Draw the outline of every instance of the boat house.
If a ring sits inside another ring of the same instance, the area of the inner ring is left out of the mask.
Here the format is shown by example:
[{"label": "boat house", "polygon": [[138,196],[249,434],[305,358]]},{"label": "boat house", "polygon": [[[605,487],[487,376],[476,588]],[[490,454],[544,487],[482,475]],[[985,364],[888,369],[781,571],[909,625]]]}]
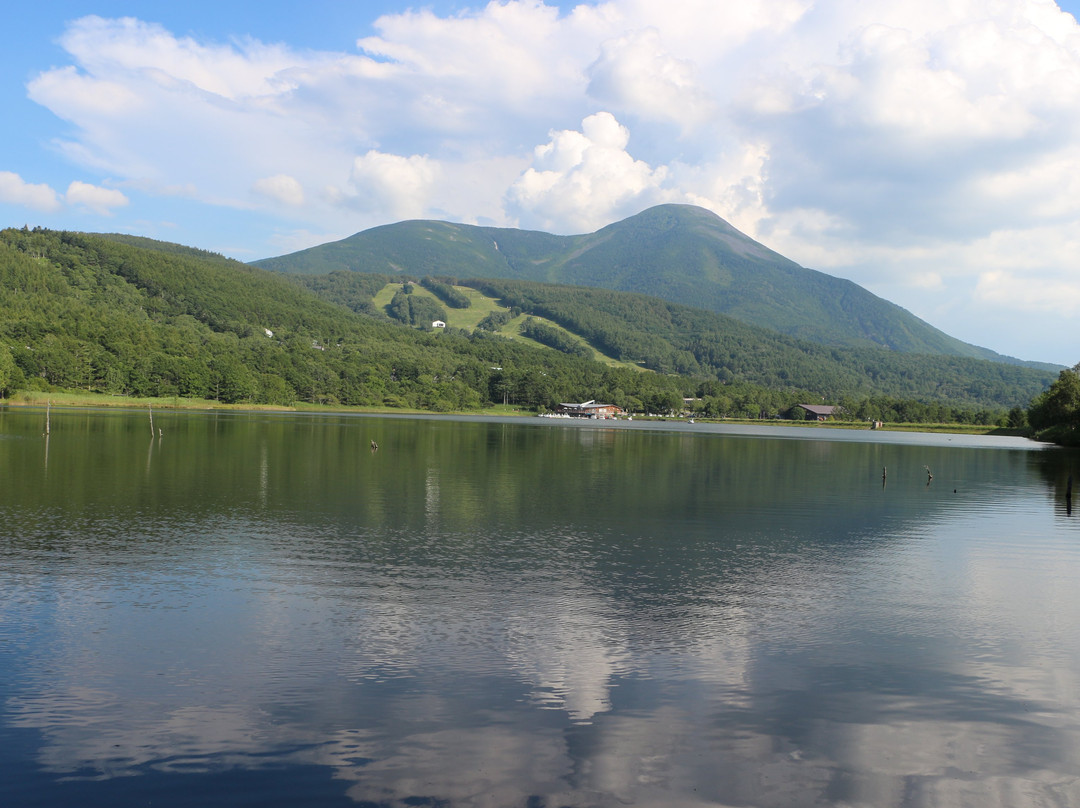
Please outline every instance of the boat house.
[{"label": "boat house", "polygon": [[560,403],[555,408],[555,414],[572,417],[600,419],[605,418],[613,418],[624,413],[624,409],[612,404],[602,404],[592,400],[582,403]]}]

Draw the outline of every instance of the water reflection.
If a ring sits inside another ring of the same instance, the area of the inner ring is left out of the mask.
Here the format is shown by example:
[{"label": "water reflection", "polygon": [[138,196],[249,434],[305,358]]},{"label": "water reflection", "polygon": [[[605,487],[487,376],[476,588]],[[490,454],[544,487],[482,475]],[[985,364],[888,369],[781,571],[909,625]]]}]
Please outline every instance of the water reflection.
[{"label": "water reflection", "polygon": [[[55,415],[50,476],[12,473],[39,438],[18,433],[5,414],[1,515],[11,532],[0,553],[0,584],[10,596],[0,610],[1,770],[36,772],[33,798],[7,804],[61,804],[66,782],[78,782],[82,804],[107,804],[150,783],[207,782],[227,771],[256,772],[285,803],[401,805],[1080,805],[1080,645],[1073,634],[1080,594],[1075,524],[1061,517],[1059,481],[1074,459],[1069,453],[755,438],[419,421],[171,417],[148,465],[140,463],[152,438],[117,415],[75,426]],[[238,804],[248,792],[218,790],[208,804]],[[154,803],[181,802],[162,785]]]},{"label": "water reflection", "polygon": [[1037,453],[1031,457],[1030,462],[1040,475],[1053,488],[1055,504],[1063,505],[1067,517],[1072,515],[1073,478],[1080,479],[1080,453],[1075,450],[1057,450]]}]

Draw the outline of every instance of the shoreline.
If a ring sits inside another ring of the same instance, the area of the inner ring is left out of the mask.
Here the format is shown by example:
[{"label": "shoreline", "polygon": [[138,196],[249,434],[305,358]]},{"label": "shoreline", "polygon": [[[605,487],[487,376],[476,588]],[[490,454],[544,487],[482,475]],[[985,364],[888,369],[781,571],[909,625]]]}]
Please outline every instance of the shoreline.
[{"label": "shoreline", "polygon": [[[289,405],[255,404],[226,404],[212,400],[181,398],[137,398],[74,393],[42,393],[20,390],[9,399],[0,399],[0,407],[45,408],[50,405],[59,408],[118,409],[151,409],[197,412],[248,412],[325,414],[348,413],[375,415],[473,416],[482,417],[498,416],[527,418],[536,417],[537,413],[506,405],[497,405],[479,410],[446,411],[442,412],[416,409],[368,406],[324,405],[302,403]],[[886,423],[875,431],[864,422],[767,419],[710,418],[694,416],[696,422],[704,424],[722,424],[769,425],[794,428],[805,427],[874,431],[938,433],[972,435],[993,435],[1032,438],[1026,431],[985,425],[922,423]],[[634,416],[634,422],[687,423],[688,418],[679,416]]]}]

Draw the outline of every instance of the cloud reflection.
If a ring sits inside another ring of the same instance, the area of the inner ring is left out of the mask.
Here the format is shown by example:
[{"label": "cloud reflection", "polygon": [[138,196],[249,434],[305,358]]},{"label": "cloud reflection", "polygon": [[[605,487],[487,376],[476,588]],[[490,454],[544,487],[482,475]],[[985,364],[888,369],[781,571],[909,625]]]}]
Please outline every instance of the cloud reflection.
[{"label": "cloud reflection", "polygon": [[[1004,508],[1007,489],[990,491],[995,508],[942,506],[824,536],[803,517],[802,506],[773,513],[772,534],[733,530],[738,552],[708,534],[658,537],[643,519],[624,526],[623,533],[557,529],[522,539],[481,523],[462,533],[446,532],[455,498],[450,478],[424,470],[421,529],[342,532],[286,522],[280,513],[263,514],[270,496],[252,514],[202,522],[162,519],[144,535],[104,536],[106,525],[87,521],[86,534],[111,543],[113,562],[19,569],[21,592],[53,592],[47,612],[24,596],[3,609],[6,625],[36,625],[43,636],[10,666],[3,722],[32,747],[35,764],[58,779],[86,780],[311,766],[326,770],[354,801],[403,806],[439,802],[467,806],[538,805],[979,806],[1080,805],[1080,647],[1063,641],[1080,606],[1077,553],[1054,538],[1055,513],[1036,498]],[[195,549],[161,540],[154,530],[204,537]]]}]

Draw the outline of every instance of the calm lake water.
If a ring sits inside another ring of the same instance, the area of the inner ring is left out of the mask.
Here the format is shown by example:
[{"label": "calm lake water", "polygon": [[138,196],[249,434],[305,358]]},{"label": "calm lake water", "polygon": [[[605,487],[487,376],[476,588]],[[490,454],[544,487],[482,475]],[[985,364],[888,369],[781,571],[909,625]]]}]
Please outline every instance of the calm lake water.
[{"label": "calm lake water", "polygon": [[1015,439],[796,429],[490,419],[155,413],[152,437],[147,412],[52,411],[48,438],[43,410],[0,411],[0,806],[783,806],[1080,806],[1080,515],[1066,509],[1066,480],[1080,476],[1079,455]]}]

